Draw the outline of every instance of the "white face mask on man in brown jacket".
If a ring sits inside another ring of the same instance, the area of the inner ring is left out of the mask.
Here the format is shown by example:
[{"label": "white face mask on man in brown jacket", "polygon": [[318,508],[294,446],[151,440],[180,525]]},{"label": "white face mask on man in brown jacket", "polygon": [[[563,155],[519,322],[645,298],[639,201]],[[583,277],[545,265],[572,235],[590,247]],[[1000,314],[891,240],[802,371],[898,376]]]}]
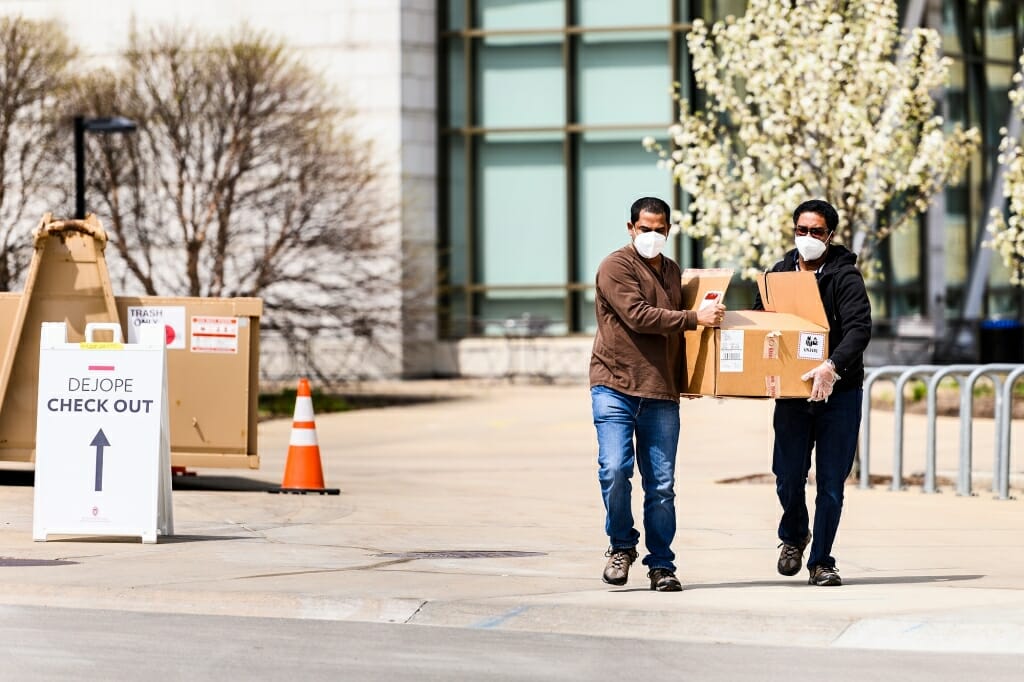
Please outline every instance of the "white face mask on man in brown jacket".
[{"label": "white face mask on man in brown jacket", "polygon": [[638,233],[633,240],[634,246],[639,254],[646,259],[652,259],[661,254],[667,242],[667,237],[659,232],[651,231]]}]

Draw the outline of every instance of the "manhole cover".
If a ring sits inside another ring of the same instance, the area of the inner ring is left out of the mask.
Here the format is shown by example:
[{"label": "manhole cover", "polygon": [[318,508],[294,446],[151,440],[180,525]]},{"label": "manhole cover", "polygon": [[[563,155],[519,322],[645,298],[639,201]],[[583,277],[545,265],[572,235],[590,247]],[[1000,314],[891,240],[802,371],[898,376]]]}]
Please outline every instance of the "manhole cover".
[{"label": "manhole cover", "polygon": [[422,551],[391,553],[382,553],[375,555],[384,558],[407,559],[468,559],[491,558],[517,558],[522,557],[545,556],[543,552],[515,551],[491,551],[469,550],[435,550],[431,551]]},{"label": "manhole cover", "polygon": [[20,567],[72,565],[78,562],[60,559],[27,559],[7,557],[0,557],[0,567]]}]

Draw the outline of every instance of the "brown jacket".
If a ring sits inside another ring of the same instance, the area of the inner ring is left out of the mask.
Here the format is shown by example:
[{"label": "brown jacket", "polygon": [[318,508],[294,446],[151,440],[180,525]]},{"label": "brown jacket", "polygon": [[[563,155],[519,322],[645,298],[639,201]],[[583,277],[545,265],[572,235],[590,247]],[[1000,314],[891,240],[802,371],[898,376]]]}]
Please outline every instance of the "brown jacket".
[{"label": "brown jacket", "polygon": [[659,274],[629,244],[606,257],[599,266],[596,279],[596,304],[597,327],[590,367],[590,386],[601,385],[632,396],[678,401],[685,376],[685,351],[682,331],[697,328],[696,313],[682,309],[681,270],[675,262],[663,256]]}]

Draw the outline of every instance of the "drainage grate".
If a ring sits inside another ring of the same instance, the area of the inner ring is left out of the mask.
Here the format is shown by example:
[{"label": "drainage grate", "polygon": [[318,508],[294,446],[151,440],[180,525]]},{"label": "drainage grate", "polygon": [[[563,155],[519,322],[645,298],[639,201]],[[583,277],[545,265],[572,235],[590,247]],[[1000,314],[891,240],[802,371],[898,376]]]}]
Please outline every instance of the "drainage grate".
[{"label": "drainage grate", "polygon": [[512,558],[546,556],[541,552],[516,551],[447,550],[434,550],[430,551],[399,552],[395,553],[379,553],[376,557],[396,559],[468,559],[491,558]]},{"label": "drainage grate", "polygon": [[73,565],[78,563],[78,562],[61,559],[26,559],[7,557],[0,557],[0,567],[25,567],[46,566]]}]

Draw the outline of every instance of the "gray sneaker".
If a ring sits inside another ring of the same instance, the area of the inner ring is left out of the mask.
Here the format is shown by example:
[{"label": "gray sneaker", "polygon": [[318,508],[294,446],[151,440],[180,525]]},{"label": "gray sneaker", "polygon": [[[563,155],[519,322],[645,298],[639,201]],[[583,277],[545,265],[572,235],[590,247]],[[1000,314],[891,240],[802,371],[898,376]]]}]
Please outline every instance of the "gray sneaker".
[{"label": "gray sneaker", "polygon": [[808,584],[820,586],[838,586],[842,585],[842,581],[836,567],[816,566],[810,569],[810,574]]},{"label": "gray sneaker", "polygon": [[637,559],[638,555],[637,551],[633,548],[614,548],[610,547],[604,555],[609,558],[603,573],[603,581],[609,584],[618,586],[626,584],[630,567],[633,562]]},{"label": "gray sneaker", "polygon": [[794,576],[801,570],[804,550],[811,540],[811,536],[809,533],[801,544],[795,545],[788,544],[784,542],[780,543],[781,550],[777,565],[777,569],[780,574],[786,576]]}]

